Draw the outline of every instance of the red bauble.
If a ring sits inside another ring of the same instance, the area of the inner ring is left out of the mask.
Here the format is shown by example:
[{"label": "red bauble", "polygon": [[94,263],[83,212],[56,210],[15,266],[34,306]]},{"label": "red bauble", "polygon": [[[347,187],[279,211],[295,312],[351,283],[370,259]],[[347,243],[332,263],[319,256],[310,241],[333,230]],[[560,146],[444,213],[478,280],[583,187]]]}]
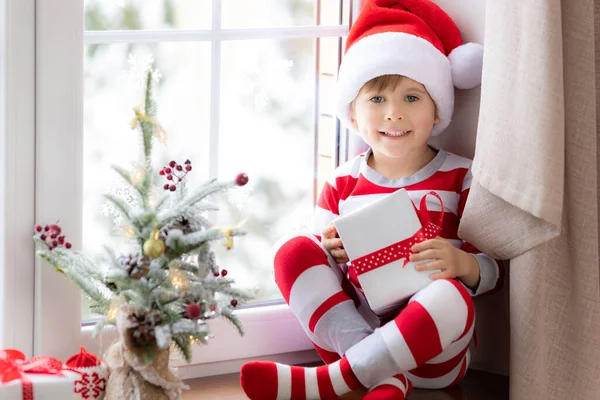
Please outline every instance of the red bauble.
[{"label": "red bauble", "polygon": [[228,271],[224,269],[221,271],[221,276],[225,277],[228,273]]},{"label": "red bauble", "polygon": [[201,314],[202,310],[200,306],[196,303],[191,303],[187,305],[185,310],[187,315],[189,319],[193,319],[194,320],[199,318]]},{"label": "red bauble", "polygon": [[183,167],[181,165],[177,165],[176,168],[176,170],[181,171],[183,170]]},{"label": "red bauble", "polygon": [[66,248],[69,249],[70,249],[72,245],[70,244],[72,243],[66,242],[65,245]]},{"label": "red bauble", "polygon": [[241,186],[243,186],[247,184],[249,179],[246,173],[240,173],[236,176],[235,181],[236,185]]},{"label": "red bauble", "polygon": [[159,175],[164,176],[165,174],[164,168],[163,170],[160,170]]},{"label": "red bauble", "polygon": [[176,185],[172,184],[171,186],[170,184],[169,190],[171,191],[175,191],[176,189]]},{"label": "red bauble", "polygon": [[186,171],[189,172],[192,170],[192,166],[190,165],[186,165],[185,168]]},{"label": "red bauble", "polygon": [[173,168],[177,165],[175,161],[173,160],[169,162],[169,166],[172,168]]},{"label": "red bauble", "polygon": [[232,307],[236,307],[238,303],[239,302],[235,299],[232,299],[230,302],[230,303]]},{"label": "red bauble", "polygon": [[163,187],[165,191],[166,190],[169,190],[170,186],[167,182]]},{"label": "red bauble", "polygon": [[214,272],[213,275],[215,277],[219,277],[220,276],[219,272]]},{"label": "red bauble", "polygon": [[35,227],[35,231],[37,232],[41,232],[43,229],[40,225],[36,225]]}]

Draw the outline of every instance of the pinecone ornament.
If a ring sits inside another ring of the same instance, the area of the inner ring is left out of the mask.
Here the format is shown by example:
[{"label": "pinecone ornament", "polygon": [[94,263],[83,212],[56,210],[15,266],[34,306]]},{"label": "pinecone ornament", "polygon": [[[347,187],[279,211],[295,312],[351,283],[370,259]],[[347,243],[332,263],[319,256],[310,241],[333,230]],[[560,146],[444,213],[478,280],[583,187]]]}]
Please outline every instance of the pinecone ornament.
[{"label": "pinecone ornament", "polygon": [[170,224],[167,228],[169,230],[177,229],[182,231],[184,235],[185,234],[189,234],[193,232],[194,231],[189,220],[185,217],[181,216],[177,218],[177,220]]},{"label": "pinecone ornament", "polygon": [[74,389],[75,399],[80,400],[101,400],[104,398],[109,375],[109,369],[98,357],[91,353],[87,352],[85,348],[81,345],[80,353],[73,355],[67,360],[63,366],[64,369],[77,372],[79,376],[74,382]]},{"label": "pinecone ornament", "polygon": [[140,312],[135,312],[128,317],[129,323],[129,331],[133,344],[140,347],[149,345],[155,342],[155,327],[162,324],[163,320],[159,312],[155,311],[144,311]]},{"label": "pinecone ornament", "polygon": [[126,256],[121,256],[119,260],[122,266],[126,271],[130,277],[137,280],[143,277],[148,274],[150,267],[150,259],[148,256],[144,256],[140,257],[139,253],[133,253]]}]

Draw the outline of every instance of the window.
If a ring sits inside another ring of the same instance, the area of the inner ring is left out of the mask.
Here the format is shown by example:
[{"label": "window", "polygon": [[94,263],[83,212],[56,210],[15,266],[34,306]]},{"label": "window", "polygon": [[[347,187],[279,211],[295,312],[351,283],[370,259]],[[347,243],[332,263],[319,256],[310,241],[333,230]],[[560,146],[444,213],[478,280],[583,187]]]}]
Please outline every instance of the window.
[{"label": "window", "polygon": [[[270,248],[282,232],[302,224],[311,211],[324,180],[344,156],[345,135],[340,135],[333,111],[333,84],[353,8],[352,0],[110,0],[62,0],[56,5],[37,1],[36,96],[36,168],[35,219],[41,222],[59,219],[74,246],[96,254],[103,244],[115,241],[119,226],[118,215],[103,205],[101,194],[109,191],[123,193],[118,179],[110,170],[111,163],[126,166],[137,160],[137,135],[128,128],[133,106],[140,102],[140,89],[130,71],[140,70],[152,59],[161,76],[157,86],[158,118],[167,131],[167,147],[156,146],[158,163],[166,164],[170,158],[189,158],[195,167],[190,182],[200,181],[208,176],[231,177],[241,170],[249,174],[252,185],[219,201],[218,224],[236,223],[248,216],[248,235],[236,241],[236,247],[230,252],[218,250],[217,259],[242,286],[259,287],[259,302],[239,311],[247,333],[241,341],[224,320],[211,324],[215,338],[206,346],[195,346],[193,364],[182,368],[184,376],[229,372],[237,367],[228,360],[310,350],[311,346],[294,317],[281,301],[270,272]],[[36,352],[64,358],[73,350],[73,343],[80,343],[99,353],[111,341],[111,332],[92,342],[90,328],[80,322],[89,317],[75,285],[36,261],[36,272],[34,345]],[[311,351],[297,356],[315,357]]]}]

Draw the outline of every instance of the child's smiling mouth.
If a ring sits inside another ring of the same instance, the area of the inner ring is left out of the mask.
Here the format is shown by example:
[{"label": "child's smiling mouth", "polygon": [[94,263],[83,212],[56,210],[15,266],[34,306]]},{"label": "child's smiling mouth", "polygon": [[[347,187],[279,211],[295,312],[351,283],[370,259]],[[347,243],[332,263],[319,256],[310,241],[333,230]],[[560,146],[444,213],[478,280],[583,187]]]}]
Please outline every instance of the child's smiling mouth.
[{"label": "child's smiling mouth", "polygon": [[395,130],[393,131],[380,131],[380,134],[387,137],[403,137],[413,132],[410,130],[403,131]]}]

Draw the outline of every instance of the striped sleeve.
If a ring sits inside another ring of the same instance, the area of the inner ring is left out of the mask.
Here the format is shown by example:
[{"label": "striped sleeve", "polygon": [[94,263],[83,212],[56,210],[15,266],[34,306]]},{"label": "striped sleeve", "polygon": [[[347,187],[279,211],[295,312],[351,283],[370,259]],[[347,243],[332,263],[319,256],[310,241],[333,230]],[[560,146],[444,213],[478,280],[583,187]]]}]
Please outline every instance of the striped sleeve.
[{"label": "striped sleeve", "polygon": [[320,240],[324,228],[329,225],[332,220],[339,216],[339,211],[338,207],[339,203],[339,195],[335,185],[335,181],[332,182],[328,181],[325,184],[318,199],[317,204],[314,208],[311,225],[311,233],[315,235]]},{"label": "striped sleeve", "polygon": [[[466,241],[462,241],[461,249],[466,252],[472,254],[478,261],[480,269],[480,281],[479,285],[475,291],[465,286],[472,296],[493,293],[500,290],[503,284],[504,276],[504,267],[501,261],[496,260],[480,251],[470,243]],[[472,180],[472,175],[470,167],[463,179],[458,207],[458,217],[461,218],[466,204]]]}]

